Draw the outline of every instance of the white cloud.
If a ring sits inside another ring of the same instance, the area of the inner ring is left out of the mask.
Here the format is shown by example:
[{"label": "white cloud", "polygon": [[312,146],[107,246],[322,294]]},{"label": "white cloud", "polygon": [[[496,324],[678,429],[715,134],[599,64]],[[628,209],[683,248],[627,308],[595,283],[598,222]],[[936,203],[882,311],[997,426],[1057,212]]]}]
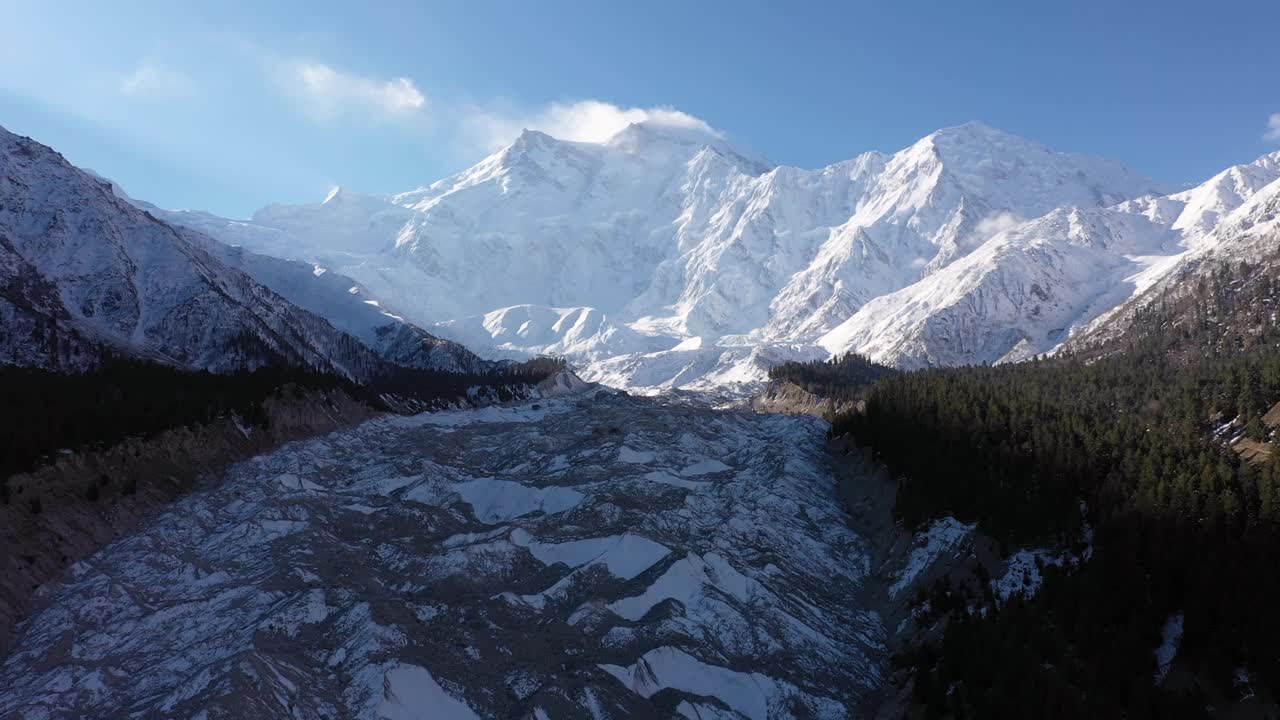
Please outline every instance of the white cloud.
[{"label": "white cloud", "polygon": [[1267,124],[1268,129],[1264,135],[1265,140],[1280,141],[1280,113],[1274,113],[1269,116]]},{"label": "white cloud", "polygon": [[283,81],[286,92],[300,102],[306,112],[316,118],[329,120],[343,116],[372,117],[380,118],[406,115],[426,109],[427,98],[410,79],[403,77],[386,80],[361,76],[339,70],[323,63],[296,61],[284,63]]},{"label": "white cloud", "polygon": [[1022,219],[1013,213],[1005,211],[990,216],[980,221],[975,228],[975,233],[979,236],[985,238],[989,238],[1022,222]]},{"label": "white cloud", "polygon": [[603,142],[632,123],[643,122],[700,131],[719,138],[722,134],[699,118],[669,107],[637,108],[621,108],[610,103],[596,100],[582,100],[568,103],[553,103],[538,111],[505,113],[486,110],[475,111],[471,114],[467,131],[489,150],[496,149],[512,141],[522,129],[539,130],[559,139],[586,142]]},{"label": "white cloud", "polygon": [[181,72],[160,64],[147,62],[139,65],[134,71],[123,77],[120,81],[119,89],[125,95],[136,98],[155,99],[184,97],[193,93],[194,85],[190,78]]}]

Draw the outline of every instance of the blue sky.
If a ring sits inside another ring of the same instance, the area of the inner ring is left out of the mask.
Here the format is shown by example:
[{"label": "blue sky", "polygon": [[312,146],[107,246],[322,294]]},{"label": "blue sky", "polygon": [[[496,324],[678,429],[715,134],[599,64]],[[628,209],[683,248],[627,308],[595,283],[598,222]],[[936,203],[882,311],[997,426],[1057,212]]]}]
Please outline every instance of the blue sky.
[{"label": "blue sky", "polygon": [[588,139],[655,109],[687,113],[720,130],[732,141],[783,163],[815,168],[870,149],[897,150],[935,129],[973,119],[1067,150],[1115,157],[1156,178],[1186,184],[1280,147],[1280,2],[830,2],[446,2],[432,3],[224,2],[193,10],[175,2],[4,2],[6,39],[0,50],[0,125],[50,144],[76,163],[114,178],[135,196],[172,208],[198,208],[239,217],[268,202],[317,201],[335,183],[376,194],[410,189],[467,166],[526,126]]}]

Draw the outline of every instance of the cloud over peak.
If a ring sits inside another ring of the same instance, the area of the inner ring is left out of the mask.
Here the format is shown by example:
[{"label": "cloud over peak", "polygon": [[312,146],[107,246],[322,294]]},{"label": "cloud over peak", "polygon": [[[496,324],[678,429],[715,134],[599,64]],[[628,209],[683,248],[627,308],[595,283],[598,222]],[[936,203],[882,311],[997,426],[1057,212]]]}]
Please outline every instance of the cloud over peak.
[{"label": "cloud over peak", "polygon": [[333,119],[344,116],[358,116],[380,118],[408,114],[426,109],[427,96],[409,78],[378,79],[346,72],[320,62],[290,61],[285,67],[283,78],[287,92],[300,102],[305,112],[319,119]]},{"label": "cloud over peak", "polygon": [[194,84],[186,74],[164,65],[151,62],[144,62],[122,78],[119,85],[120,92],[129,97],[151,99],[183,97],[192,94],[194,90]]},{"label": "cloud over peak", "polygon": [[640,122],[700,131],[721,138],[721,133],[699,118],[670,107],[626,108],[598,100],[580,100],[571,102],[553,103],[541,109],[529,112],[499,112],[488,110],[477,110],[471,115],[471,132],[486,149],[492,150],[502,147],[516,137],[522,129],[539,130],[559,139],[584,142],[604,142],[631,124]]},{"label": "cloud over peak", "polygon": [[1267,130],[1264,134],[1264,139],[1275,141],[1280,141],[1280,113],[1274,113],[1269,116],[1267,124]]}]

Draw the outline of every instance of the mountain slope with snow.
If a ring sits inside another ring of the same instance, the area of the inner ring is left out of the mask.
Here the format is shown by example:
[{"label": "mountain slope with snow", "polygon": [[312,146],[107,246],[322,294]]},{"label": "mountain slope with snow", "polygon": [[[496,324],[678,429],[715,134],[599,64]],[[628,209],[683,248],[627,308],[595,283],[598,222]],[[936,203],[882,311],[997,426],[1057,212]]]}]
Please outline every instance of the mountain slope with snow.
[{"label": "mountain slope with snow", "polygon": [[874,299],[821,339],[821,344],[835,354],[854,349],[874,359],[909,368],[1016,360],[1047,352],[1066,339],[1078,324],[1128,297],[1147,259],[1176,251],[1175,234],[1138,216],[1106,210],[1072,209],[1055,211],[1000,233],[969,255],[921,281],[894,293]]},{"label": "mountain slope with snow", "polygon": [[1194,188],[1165,196],[1147,196],[1097,210],[1060,209],[1002,231],[970,255],[896,293],[875,299],[821,339],[822,346],[834,353],[856,350],[876,360],[906,367],[1013,361],[1056,350],[1075,335],[1092,336],[1113,323],[1122,324],[1118,310],[1157,294],[1210,259],[1255,259],[1280,246],[1280,237],[1260,220],[1267,210],[1255,210],[1272,192],[1280,173],[1280,153],[1274,153],[1249,164],[1233,167]]},{"label": "mountain slope with snow", "polygon": [[1087,325],[1064,346],[1074,350],[1088,350],[1125,336],[1138,315],[1160,303],[1175,302],[1188,296],[1199,284],[1200,279],[1225,267],[1234,268],[1244,262],[1256,267],[1249,274],[1258,274],[1257,267],[1273,272],[1280,258],[1280,153],[1273,153],[1251,164],[1230,169],[1191,191],[1172,196],[1180,201],[1166,217],[1174,218],[1170,225],[1185,232],[1188,250],[1171,258],[1155,273],[1150,273],[1142,292],[1109,310]]},{"label": "mountain slope with snow", "polygon": [[325,319],[337,329],[354,337],[377,354],[384,361],[404,367],[442,370],[454,372],[471,372],[483,370],[488,364],[459,343],[440,338],[407,321],[370,295],[368,291],[351,279],[315,265],[252,253],[240,248],[209,240],[202,246],[230,267],[238,269],[299,307]]},{"label": "mountain slope with snow", "polygon": [[[821,356],[840,336],[828,335],[870,304],[877,323],[887,322],[881,301],[966,261],[977,266],[1010,257],[998,236],[1013,226],[1068,206],[1092,211],[1166,190],[1112,161],[1061,153],[976,123],[941,130],[892,155],[873,152],[814,171],[775,166],[702,131],[641,122],[600,143],[565,142],[532,130],[468,170],[411,192],[380,198],[336,191],[321,204],[268,207],[242,223],[186,212],[171,217],[245,249],[311,262],[348,276],[414,323],[500,358],[549,352],[568,355],[589,377],[635,387],[659,388],[762,378],[768,358]],[[969,345],[922,355],[906,341],[887,343],[880,359],[904,364],[977,360]],[[1103,301],[1115,293],[1098,287],[1066,290],[1072,308]],[[1080,265],[1085,271],[1105,267],[1109,277],[1123,273],[1123,263],[1099,256]],[[1003,357],[1002,338],[978,339],[983,359]],[[1009,277],[1007,282],[1045,286],[1045,280]],[[996,274],[1029,273],[1030,261]],[[969,279],[992,274],[980,267],[962,272]],[[985,304],[972,302],[966,312],[984,312]]]},{"label": "mountain slope with snow", "polygon": [[474,369],[482,363],[465,349],[410,326],[362,295],[355,283],[299,264],[251,254],[166,222],[98,176],[75,168],[50,148],[0,129],[0,255],[4,255],[0,315],[5,321],[0,340],[0,361],[12,364],[73,369],[91,366],[107,352],[141,356],[189,367],[219,371],[258,367],[276,362],[331,371],[354,379],[365,379],[388,362],[444,369]]}]

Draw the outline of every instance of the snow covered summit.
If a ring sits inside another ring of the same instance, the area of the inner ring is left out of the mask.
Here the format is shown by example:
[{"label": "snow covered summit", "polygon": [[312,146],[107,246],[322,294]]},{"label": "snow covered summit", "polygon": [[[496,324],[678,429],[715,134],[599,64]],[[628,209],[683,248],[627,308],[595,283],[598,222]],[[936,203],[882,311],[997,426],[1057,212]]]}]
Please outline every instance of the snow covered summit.
[{"label": "snow covered summit", "polygon": [[766,365],[783,359],[824,357],[832,350],[876,350],[880,360],[913,364],[1000,358],[1023,338],[1016,333],[981,339],[982,359],[960,350],[912,355],[895,344],[884,350],[837,343],[831,333],[872,302],[937,278],[946,269],[971,257],[997,263],[1007,254],[979,251],[1009,229],[1062,208],[1098,209],[1168,190],[1113,161],[1063,153],[975,122],[937,131],[893,155],[871,152],[814,171],[774,165],[756,154],[736,147],[710,128],[638,123],[599,143],[563,141],[532,129],[467,170],[406,193],[384,198],[339,192],[324,203],[267,207],[247,222],[200,222],[202,230],[252,250],[315,263],[349,276],[411,320],[496,357],[561,352],[582,364],[588,378],[652,388],[759,379]]}]

